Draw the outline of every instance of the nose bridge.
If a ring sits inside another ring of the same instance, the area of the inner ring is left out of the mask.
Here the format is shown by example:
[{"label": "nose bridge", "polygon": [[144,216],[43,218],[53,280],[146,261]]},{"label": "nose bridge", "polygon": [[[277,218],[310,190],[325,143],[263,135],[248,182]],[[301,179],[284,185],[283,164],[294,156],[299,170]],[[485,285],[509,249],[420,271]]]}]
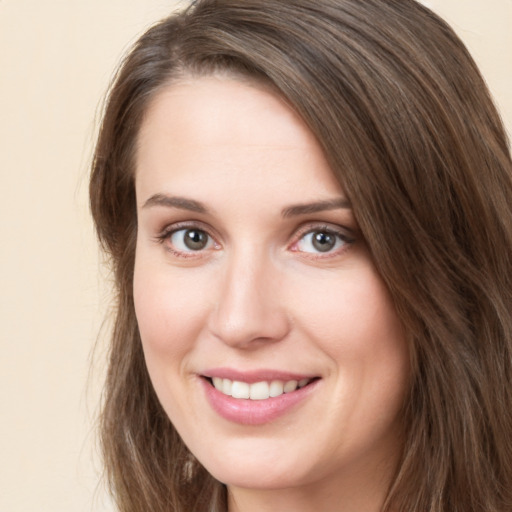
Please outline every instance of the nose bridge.
[{"label": "nose bridge", "polygon": [[212,314],[211,327],[213,334],[229,345],[241,347],[246,347],[253,345],[255,341],[277,341],[283,338],[288,330],[288,320],[285,306],[279,299],[279,271],[264,252],[253,247],[252,250],[243,250],[233,251],[226,261],[224,271],[219,282],[218,301]]}]

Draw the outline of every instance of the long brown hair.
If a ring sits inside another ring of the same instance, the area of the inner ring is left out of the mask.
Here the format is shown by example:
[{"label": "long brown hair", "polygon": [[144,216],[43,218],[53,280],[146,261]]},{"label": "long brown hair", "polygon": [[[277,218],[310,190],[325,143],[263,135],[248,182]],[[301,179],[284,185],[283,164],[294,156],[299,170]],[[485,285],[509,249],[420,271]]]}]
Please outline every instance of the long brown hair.
[{"label": "long brown hair", "polygon": [[132,282],[137,224],[134,185],[134,159],[138,131],[149,100],[161,89],[184,74],[195,76],[222,72],[267,83],[301,115],[322,146],[333,171],[350,200],[377,267],[389,289],[408,336],[413,376],[403,415],[405,434],[403,453],[383,510],[418,512],[495,512],[512,510],[512,167],[506,135],[485,85],[470,55],[452,30],[433,13],[412,0],[199,0],[182,12],[160,22],[140,38],[122,64],[110,90],[94,158],[90,186],[91,207],[99,238],[111,258],[117,289],[118,304],[101,420],[102,447],[111,489],[121,512],[150,512],[226,510],[226,490],[193,459],[160,406],[147,374],[134,312]]}]

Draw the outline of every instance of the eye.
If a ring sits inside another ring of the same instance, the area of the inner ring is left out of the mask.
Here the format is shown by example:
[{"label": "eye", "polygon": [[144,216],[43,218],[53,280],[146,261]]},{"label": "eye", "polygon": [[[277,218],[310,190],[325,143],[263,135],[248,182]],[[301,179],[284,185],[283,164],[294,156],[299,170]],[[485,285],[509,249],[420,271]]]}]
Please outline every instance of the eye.
[{"label": "eye", "polygon": [[333,252],[352,242],[352,240],[342,233],[329,229],[323,228],[310,231],[304,234],[295,245],[295,250],[307,253],[326,253]]},{"label": "eye", "polygon": [[186,228],[177,230],[168,235],[168,239],[174,251],[184,253],[201,251],[213,247],[214,243],[210,235],[201,229],[193,228]]}]

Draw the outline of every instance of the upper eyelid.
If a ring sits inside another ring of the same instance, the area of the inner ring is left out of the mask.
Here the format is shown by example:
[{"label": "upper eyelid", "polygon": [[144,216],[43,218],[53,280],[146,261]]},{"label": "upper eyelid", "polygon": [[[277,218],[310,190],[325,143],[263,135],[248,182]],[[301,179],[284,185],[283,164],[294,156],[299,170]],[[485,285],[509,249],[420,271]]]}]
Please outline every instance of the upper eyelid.
[{"label": "upper eyelid", "polygon": [[350,229],[350,228],[331,223],[321,222],[310,222],[312,223],[307,223],[301,226],[294,231],[294,234],[297,240],[298,239],[310,233],[320,231],[325,231],[329,232],[346,237],[346,238],[355,239],[354,230]]},{"label": "upper eyelid", "polygon": [[168,236],[176,232],[181,230],[192,229],[196,229],[202,231],[206,233],[216,241],[216,235],[212,233],[212,229],[204,223],[200,221],[194,220],[188,220],[186,221],[180,221],[166,225],[163,229],[161,229],[158,236]]}]

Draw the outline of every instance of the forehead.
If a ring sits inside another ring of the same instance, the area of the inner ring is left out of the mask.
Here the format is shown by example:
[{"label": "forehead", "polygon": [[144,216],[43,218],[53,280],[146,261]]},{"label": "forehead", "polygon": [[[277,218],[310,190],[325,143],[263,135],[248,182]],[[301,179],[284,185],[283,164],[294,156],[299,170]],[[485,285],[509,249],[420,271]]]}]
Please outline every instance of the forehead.
[{"label": "forehead", "polygon": [[151,101],[142,124],[138,140],[136,164],[137,193],[149,193],[148,187],[182,187],[197,191],[198,184],[213,186],[221,181],[235,193],[250,186],[275,187],[287,187],[316,188],[319,195],[324,195],[339,187],[314,136],[302,120],[282,99],[261,85],[222,76],[183,79],[164,88]]},{"label": "forehead", "polygon": [[[261,84],[227,77],[215,75],[197,78],[189,77],[167,86],[156,94],[148,106],[139,135],[139,146],[152,146],[152,141],[157,134],[167,138],[167,142],[181,147],[191,144],[203,146],[208,145],[220,146],[235,143],[245,146],[268,146],[270,141],[273,147],[282,146],[289,149],[291,146],[316,144],[313,136],[299,116],[279,97]],[[272,128],[272,134],[269,138],[269,128]]]}]

